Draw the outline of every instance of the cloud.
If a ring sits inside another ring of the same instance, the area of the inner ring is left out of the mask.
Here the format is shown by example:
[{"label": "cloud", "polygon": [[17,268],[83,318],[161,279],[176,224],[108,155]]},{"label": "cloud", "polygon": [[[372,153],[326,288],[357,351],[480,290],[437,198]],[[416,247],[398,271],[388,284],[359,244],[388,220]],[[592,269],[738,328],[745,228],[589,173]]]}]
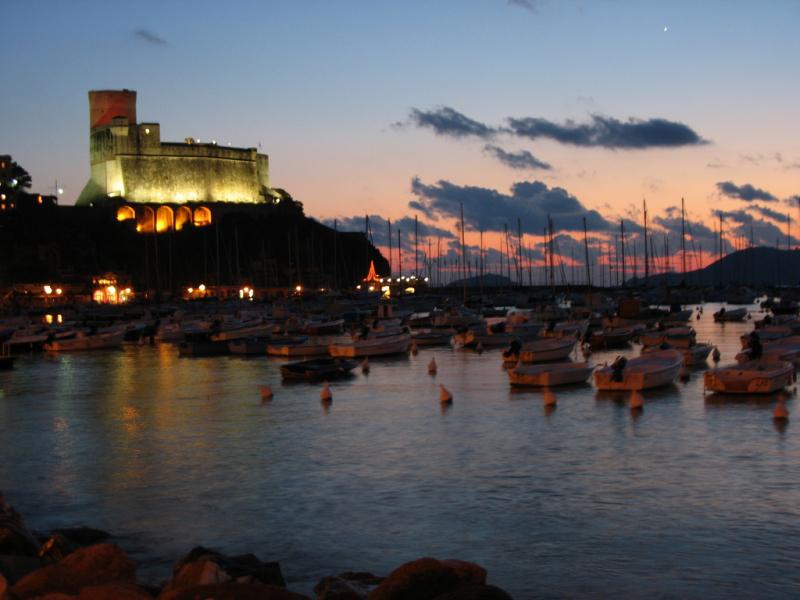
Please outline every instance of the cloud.
[{"label": "cloud", "polygon": [[659,118],[644,120],[631,118],[624,122],[614,118],[591,114],[591,122],[580,124],[568,119],[563,125],[541,118],[529,117],[508,119],[510,132],[518,136],[531,139],[546,138],[565,144],[586,147],[600,147],[612,149],[642,149],[658,147],[673,147],[704,144],[708,143],[687,125]]},{"label": "cloud", "polygon": [[[651,222],[660,229],[651,231],[658,255],[663,255],[663,236],[667,234],[667,244],[670,256],[674,258],[681,255],[681,238],[682,226],[686,230],[687,268],[694,268],[688,255],[702,248],[706,251],[713,251],[718,239],[717,233],[700,221],[693,220],[687,217],[682,225],[679,207],[671,207],[666,210],[666,216],[656,215]],[[731,251],[733,247],[728,240],[723,239],[723,248],[725,252]]]},{"label": "cloud", "polygon": [[800,194],[796,195],[794,195],[784,199],[784,202],[788,205],[792,207],[800,207]]},{"label": "cloud", "polygon": [[717,188],[723,195],[748,202],[758,200],[773,202],[778,200],[774,195],[764,190],[755,187],[750,184],[746,184],[739,186],[730,181],[717,182]]},{"label": "cloud", "polygon": [[[406,216],[396,220],[392,220],[392,246],[396,249],[398,229],[401,233],[401,245],[404,250],[413,250],[414,244],[414,234],[415,222],[413,217]],[[369,215],[371,237],[375,245],[384,247],[389,245],[388,220],[380,215]],[[420,243],[420,253],[423,249],[423,242],[428,238],[457,239],[454,232],[431,225],[422,221],[418,221],[418,231]],[[338,231],[346,231],[365,232],[365,215],[336,218]],[[332,228],[334,224],[334,219],[324,219],[322,223]]]},{"label": "cloud", "polygon": [[519,170],[532,169],[551,170],[551,165],[536,158],[528,150],[522,150],[518,152],[509,152],[495,145],[487,144],[484,148],[484,152],[488,153],[502,163],[511,168]]},{"label": "cloud", "polygon": [[538,12],[538,8],[539,8],[537,0],[507,0],[508,5],[520,7],[535,13]]},{"label": "cloud", "polygon": [[459,138],[463,138],[472,136],[484,139],[489,139],[496,133],[495,129],[483,123],[472,119],[450,107],[442,106],[426,112],[413,107],[409,116],[409,121],[416,126],[430,128],[438,135]]},{"label": "cloud", "polygon": [[412,192],[417,198],[412,207],[420,207],[429,214],[459,220],[462,203],[464,211],[465,224],[468,229],[500,232],[507,226],[514,231],[518,217],[524,232],[540,236],[547,224],[547,216],[551,215],[556,230],[569,231],[583,230],[583,216],[587,222],[587,229],[594,231],[608,230],[612,225],[595,210],[589,210],[575,197],[562,188],[557,187],[549,188],[543,181],[513,183],[509,195],[493,189],[476,186],[462,186],[443,180],[429,186],[416,177],[412,181]]},{"label": "cloud", "polygon": [[168,45],[167,41],[159,35],[147,29],[143,28],[140,28],[133,31],[134,36],[139,39],[150,44],[155,45],[161,46]]},{"label": "cloud", "polygon": [[712,162],[707,163],[706,167],[709,168],[717,169],[721,168],[725,168],[726,166],[723,162],[718,159],[720,158],[715,157]]},{"label": "cloud", "polygon": [[788,222],[788,215],[774,210],[769,208],[758,205],[753,205],[748,207],[748,209],[756,212],[767,218],[783,223]]}]

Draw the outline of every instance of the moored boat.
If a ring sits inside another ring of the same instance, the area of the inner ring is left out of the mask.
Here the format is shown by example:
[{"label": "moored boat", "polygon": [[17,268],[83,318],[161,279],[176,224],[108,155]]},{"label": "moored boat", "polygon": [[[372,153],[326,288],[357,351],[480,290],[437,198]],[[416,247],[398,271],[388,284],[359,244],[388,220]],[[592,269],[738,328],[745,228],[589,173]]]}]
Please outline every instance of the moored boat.
[{"label": "moored boat", "polygon": [[97,333],[91,333],[83,331],[77,331],[73,336],[58,338],[44,344],[44,349],[51,352],[63,352],[93,350],[116,348],[121,347],[124,336],[124,331],[112,331]]},{"label": "moored boat", "polygon": [[283,380],[304,380],[309,381],[332,380],[348,376],[356,366],[356,362],[338,358],[319,358],[315,359],[290,363],[281,366],[281,372]]},{"label": "moored boat", "polygon": [[522,344],[515,359],[513,349],[515,348],[510,348],[503,354],[504,362],[515,360],[525,363],[537,363],[551,361],[559,361],[567,359],[573,351],[577,342],[576,338],[544,338]]},{"label": "moored boat", "polygon": [[620,328],[608,328],[590,335],[589,342],[592,348],[597,349],[602,349],[621,348],[628,345],[634,333],[634,329],[630,327],[624,327]]},{"label": "moored boat", "polygon": [[270,339],[265,337],[247,337],[232,340],[228,342],[228,349],[231,354],[246,355],[265,355]]},{"label": "moored boat", "polygon": [[576,363],[570,362],[553,363],[530,365],[519,365],[508,371],[510,383],[514,386],[534,386],[549,387],[572,384],[586,383],[595,367],[585,362]]},{"label": "moored boat", "polygon": [[705,388],[715,392],[734,394],[766,394],[779,390],[792,383],[794,379],[794,366],[787,362],[778,362],[760,359],[739,364],[731,365],[712,369],[706,372],[704,380]]},{"label": "moored boat", "polygon": [[739,322],[744,321],[748,313],[747,307],[742,307],[728,310],[724,307],[713,314],[714,322]]},{"label": "moored boat", "polygon": [[328,351],[331,356],[349,358],[379,356],[406,353],[411,343],[411,336],[407,331],[399,330],[390,330],[385,332],[371,332],[365,336],[344,342],[333,343],[329,345]]},{"label": "moored boat", "polygon": [[678,377],[683,361],[683,354],[676,350],[661,350],[656,352],[652,352],[629,360],[619,356],[613,364],[598,369],[594,371],[595,383],[600,390],[632,390],[636,391],[663,386],[674,382]]}]

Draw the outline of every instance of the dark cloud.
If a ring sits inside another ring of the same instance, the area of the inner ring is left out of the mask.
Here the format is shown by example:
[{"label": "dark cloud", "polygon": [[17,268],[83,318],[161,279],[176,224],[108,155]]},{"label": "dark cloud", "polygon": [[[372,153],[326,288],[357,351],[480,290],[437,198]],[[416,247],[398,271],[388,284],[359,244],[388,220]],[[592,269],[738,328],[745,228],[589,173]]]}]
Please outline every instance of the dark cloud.
[{"label": "dark cloud", "polygon": [[166,40],[159,35],[147,29],[143,28],[138,29],[134,30],[133,34],[138,39],[153,45],[163,46],[169,44]]},{"label": "dark cloud", "polygon": [[426,127],[431,129],[438,135],[462,138],[473,136],[484,139],[490,138],[496,133],[495,129],[480,122],[472,119],[450,107],[444,106],[428,111],[412,108],[409,118],[410,122],[419,127]]},{"label": "dark cloud", "polygon": [[519,170],[533,169],[550,170],[551,165],[536,158],[528,150],[522,150],[518,152],[509,152],[495,145],[487,144],[484,148],[485,152],[491,155],[499,161],[509,167]]},{"label": "dark cloud", "polygon": [[798,195],[794,195],[784,199],[784,202],[788,205],[792,207],[800,207],[800,194]]},{"label": "dark cloud", "polygon": [[547,224],[547,215],[552,217],[556,230],[578,231],[583,229],[582,218],[586,218],[588,230],[601,231],[611,228],[611,224],[595,210],[589,210],[575,197],[562,188],[549,188],[544,182],[519,182],[512,185],[510,195],[493,189],[475,186],[461,186],[442,179],[433,185],[428,185],[415,177],[412,181],[412,191],[418,198],[413,207],[420,207],[429,214],[460,220],[460,211],[463,204],[465,222],[467,229],[489,231],[504,231],[504,225],[515,231],[517,219],[521,219],[523,231],[539,236]]},{"label": "dark cloud", "polygon": [[520,7],[528,10],[535,13],[538,12],[539,4],[538,0],[507,0],[508,5]]},{"label": "dark cloud", "polygon": [[[413,250],[414,244],[414,229],[415,225],[414,218],[406,216],[391,222],[392,228],[392,246],[396,249],[398,229],[401,233],[401,243],[404,250]],[[388,221],[384,217],[377,215],[369,215],[370,227],[373,242],[378,246],[389,246]],[[455,232],[436,227],[418,220],[418,230],[421,252],[427,243],[426,239],[440,237],[444,239],[455,240],[456,236]],[[336,219],[338,231],[346,231],[365,232],[365,216],[360,216],[345,217]],[[321,222],[330,227],[334,227],[334,219],[326,219]]]},{"label": "dark cloud", "polygon": [[748,202],[758,200],[772,202],[779,201],[776,197],[770,193],[764,190],[755,187],[750,184],[746,184],[739,186],[730,181],[717,182],[717,188],[723,195]]},{"label": "dark cloud", "polygon": [[[666,216],[653,216],[652,223],[658,228],[651,231],[655,244],[657,255],[663,255],[664,236],[666,235],[669,254],[673,259],[681,256],[681,242],[682,222],[679,207],[670,207],[666,212]],[[686,243],[687,255],[701,249],[713,252],[718,239],[717,233],[700,221],[693,220],[688,217],[684,219],[683,227],[686,233]],[[734,248],[725,238],[723,242],[723,251],[728,252]],[[687,257],[687,268],[691,263]]]},{"label": "dark cloud", "polygon": [[685,124],[658,118],[643,120],[632,118],[625,122],[614,118],[591,114],[591,122],[582,124],[567,120],[563,125],[541,118],[530,117],[509,119],[510,132],[518,136],[533,139],[543,138],[550,139],[566,144],[587,147],[600,147],[614,149],[642,149],[658,147],[675,147],[708,143]]},{"label": "dark cloud", "polygon": [[758,205],[754,205],[747,208],[750,210],[758,213],[764,217],[783,223],[787,223],[789,218],[787,214],[781,213],[770,208]]}]

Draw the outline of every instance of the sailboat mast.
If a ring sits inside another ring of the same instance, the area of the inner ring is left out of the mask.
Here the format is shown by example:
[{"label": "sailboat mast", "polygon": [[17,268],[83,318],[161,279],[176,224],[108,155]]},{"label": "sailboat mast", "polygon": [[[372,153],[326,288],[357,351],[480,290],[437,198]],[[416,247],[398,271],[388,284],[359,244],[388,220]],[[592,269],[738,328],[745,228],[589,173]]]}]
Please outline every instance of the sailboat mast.
[{"label": "sailboat mast", "polygon": [[621,283],[624,288],[625,285],[626,276],[625,247],[625,242],[624,221],[620,219],[620,239],[621,261]]},{"label": "sailboat mast", "polygon": [[389,257],[389,261],[390,273],[394,275],[393,266],[392,242],[391,220],[387,218],[388,229]]},{"label": "sailboat mast", "polygon": [[401,238],[401,231],[398,227],[397,233],[398,263],[398,267],[399,277],[402,278],[402,261]]},{"label": "sailboat mast", "polygon": [[686,271],[686,258],[685,235],[685,210],[684,197],[681,200],[681,242],[682,264],[682,272],[685,277]]},{"label": "sailboat mast", "polygon": [[418,277],[418,241],[419,243],[418,236],[418,217],[419,216],[415,215],[415,248],[414,271],[414,277]]},{"label": "sailboat mast", "polygon": [[649,281],[649,263],[648,248],[647,225],[647,213],[646,200],[643,200],[644,231],[643,233],[644,237],[644,269],[645,285],[647,285]]},{"label": "sailboat mast", "polygon": [[463,293],[464,301],[466,304],[466,270],[465,257],[465,231],[464,222],[463,203],[461,203],[460,206],[461,235],[461,248],[462,269]]},{"label": "sailboat mast", "polygon": [[518,263],[517,267],[518,277],[518,282],[520,286],[523,286],[523,282],[522,249],[522,240],[521,221],[518,216]]},{"label": "sailboat mast", "polygon": [[586,276],[586,282],[588,287],[592,286],[591,268],[589,260],[589,252],[587,230],[587,226],[586,219],[587,218],[583,217],[584,243],[585,258]]}]

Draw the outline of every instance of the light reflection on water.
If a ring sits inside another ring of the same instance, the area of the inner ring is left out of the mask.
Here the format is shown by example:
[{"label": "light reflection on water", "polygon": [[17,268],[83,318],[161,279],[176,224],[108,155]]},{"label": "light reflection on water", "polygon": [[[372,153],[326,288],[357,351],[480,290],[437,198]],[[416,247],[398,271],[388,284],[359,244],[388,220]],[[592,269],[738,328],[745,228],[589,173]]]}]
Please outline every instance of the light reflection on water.
[{"label": "light reflection on water", "polygon": [[[143,578],[164,579],[173,561],[197,543],[280,561],[291,587],[305,592],[322,576],[346,570],[370,570],[383,573],[409,559],[427,555],[475,560],[488,568],[491,580],[522,599],[536,591],[546,597],[673,595],[678,597],[791,596],[800,588],[800,577],[790,564],[800,550],[800,454],[793,426],[777,431],[770,414],[775,400],[703,398],[701,369],[686,383],[646,393],[642,413],[631,413],[626,395],[600,395],[590,386],[572,386],[555,391],[557,406],[546,408],[542,391],[510,390],[497,350],[478,354],[445,349],[421,349],[417,356],[371,361],[371,371],[331,385],[334,400],[327,408],[320,403],[320,385],[281,385],[278,359],[236,357],[180,359],[172,346],[128,346],[123,351],[23,358],[15,371],[0,374],[0,487],[36,528],[86,524],[112,530],[143,564]],[[701,321],[694,321],[699,340],[718,343],[725,363],[732,359],[749,324],[713,324],[708,306]],[[443,411],[437,399],[441,382],[454,394],[453,406]],[[270,385],[276,394],[272,402],[261,403],[260,385]],[[614,352],[596,352],[589,360],[596,363],[614,360]],[[438,375],[426,373],[431,356],[437,359]],[[622,354],[638,355],[638,346]]]}]

